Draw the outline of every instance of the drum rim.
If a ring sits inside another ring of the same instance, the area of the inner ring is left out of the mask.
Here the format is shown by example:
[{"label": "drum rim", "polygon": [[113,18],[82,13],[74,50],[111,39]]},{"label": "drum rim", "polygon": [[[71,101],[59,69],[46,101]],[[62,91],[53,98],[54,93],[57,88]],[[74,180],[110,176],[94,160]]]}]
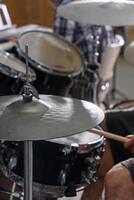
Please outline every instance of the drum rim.
[{"label": "drum rim", "polygon": [[[49,140],[46,141],[54,143],[65,146],[70,146],[70,147],[74,145],[77,145],[78,149],[78,153],[81,154],[89,153],[91,151],[96,148],[98,148],[102,145],[104,144],[104,136],[100,136],[100,137],[96,139],[93,141],[89,142],[85,144],[78,144],[73,142],[69,144],[70,143],[66,143],[60,142],[62,143],[54,142],[53,139]],[[56,139],[59,141],[60,138]]]},{"label": "drum rim", "polygon": [[74,48],[77,53],[79,56],[81,60],[81,63],[78,70],[77,68],[77,71],[73,70],[68,72],[67,70],[67,72],[61,71],[55,70],[57,69],[51,69],[53,68],[49,65],[46,65],[43,63],[38,62],[33,59],[30,58],[30,56],[28,56],[29,62],[34,68],[43,72],[47,72],[49,74],[53,74],[61,76],[63,76],[63,77],[67,75],[70,77],[73,77],[79,75],[83,70],[84,62],[84,58],[79,49],[72,43],[64,39],[65,38],[57,34],[52,31],[44,30],[43,31],[39,30],[30,30],[32,31],[27,31],[21,34],[17,41],[16,42],[18,54],[24,58],[25,56],[25,54],[21,47],[19,40],[22,38],[20,37],[22,37],[28,33],[33,33],[31,32],[40,33],[46,33],[58,38],[62,41],[68,44],[73,48]]},{"label": "drum rim", "polygon": [[[13,69],[9,66],[2,63],[0,63],[0,72],[5,75],[9,77],[17,79],[18,78],[22,80],[26,80],[26,76],[25,73],[18,71],[15,69]],[[22,66],[25,66],[25,64],[18,59],[16,57],[9,53],[5,51],[0,50],[0,55],[4,56],[5,57],[10,61],[12,58],[17,64],[17,60],[20,65],[22,62]],[[34,71],[34,69],[33,71],[30,67],[29,69],[30,73],[31,74],[30,79],[29,81],[31,82],[35,80],[36,80],[36,75]]]}]

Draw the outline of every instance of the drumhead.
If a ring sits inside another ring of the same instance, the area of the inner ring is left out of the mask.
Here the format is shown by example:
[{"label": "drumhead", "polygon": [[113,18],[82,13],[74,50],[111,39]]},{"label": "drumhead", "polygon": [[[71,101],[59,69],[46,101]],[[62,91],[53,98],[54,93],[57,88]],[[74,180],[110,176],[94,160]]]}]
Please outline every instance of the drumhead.
[{"label": "drumhead", "polygon": [[[0,51],[0,72],[5,75],[16,79],[16,78],[20,78],[21,80],[25,80],[26,78],[26,65],[18,59],[14,57],[14,56],[9,53],[4,51]],[[30,82],[35,80],[36,79],[36,75],[34,71],[30,68],[29,69],[29,80]]]},{"label": "drumhead", "polygon": [[33,67],[37,68],[42,71],[44,71],[50,73],[59,73],[57,74],[63,76],[66,74],[72,75],[76,75],[80,73],[82,69],[83,65],[83,59],[80,53],[76,47],[72,44],[68,42],[60,36],[56,35],[56,34],[45,31],[44,32],[40,31],[30,31],[23,33],[20,37],[17,42],[18,49],[18,53],[22,56],[25,57],[25,45],[28,44],[29,50],[28,49],[29,55],[29,61],[33,66]]},{"label": "drumhead", "polygon": [[83,145],[92,144],[100,142],[102,139],[102,137],[101,136],[91,132],[92,131],[87,131],[77,134],[71,136],[58,138],[49,140],[50,141],[56,143],[68,145],[74,145],[72,144]]}]

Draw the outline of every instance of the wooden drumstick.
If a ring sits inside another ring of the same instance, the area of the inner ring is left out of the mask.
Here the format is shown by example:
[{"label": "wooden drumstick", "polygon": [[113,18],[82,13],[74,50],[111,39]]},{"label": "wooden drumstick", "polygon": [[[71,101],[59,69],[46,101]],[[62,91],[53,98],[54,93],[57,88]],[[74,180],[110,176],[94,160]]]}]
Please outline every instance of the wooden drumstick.
[{"label": "wooden drumstick", "polygon": [[108,132],[101,130],[97,130],[99,129],[92,128],[90,131],[101,136],[103,136],[110,139],[124,143],[127,139],[126,137],[121,136]]}]

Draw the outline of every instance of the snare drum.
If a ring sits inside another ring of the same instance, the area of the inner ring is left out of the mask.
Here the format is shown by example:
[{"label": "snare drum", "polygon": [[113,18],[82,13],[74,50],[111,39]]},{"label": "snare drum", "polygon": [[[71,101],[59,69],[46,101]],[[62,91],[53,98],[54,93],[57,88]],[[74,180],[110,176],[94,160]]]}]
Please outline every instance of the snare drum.
[{"label": "snare drum", "polygon": [[[102,157],[103,149],[104,138],[98,135],[94,134],[90,132],[85,132],[64,138],[52,139],[49,141],[33,141],[33,181],[34,179],[33,188],[33,196],[38,198],[40,197],[50,197],[55,198],[65,196],[75,196],[77,191],[81,188],[84,188],[86,185],[96,181],[98,169],[101,157]],[[2,172],[10,181],[15,182],[23,188],[23,164],[23,142],[5,142],[1,144],[0,161],[0,168]]]},{"label": "snare drum", "polygon": [[37,76],[37,80],[34,83],[34,85],[40,94],[47,94],[60,95],[64,96],[65,95],[72,84],[73,80],[81,73],[83,65],[84,65],[83,59],[80,53],[76,47],[72,44],[67,41],[63,38],[51,32],[45,31],[44,32],[37,30],[38,31],[34,30],[35,31],[28,31],[21,35],[17,42],[17,49],[18,53],[21,58],[25,58],[25,44],[28,44],[29,48],[29,55],[28,57],[31,68],[32,66],[36,72]]},{"label": "snare drum", "polygon": [[[0,51],[0,95],[4,95],[17,94],[21,91],[23,84],[26,78],[26,68],[25,64],[18,59],[13,56],[13,55],[9,53],[4,51]],[[30,82],[35,80],[36,79],[36,75],[34,71],[30,68],[29,69],[29,80]]]}]

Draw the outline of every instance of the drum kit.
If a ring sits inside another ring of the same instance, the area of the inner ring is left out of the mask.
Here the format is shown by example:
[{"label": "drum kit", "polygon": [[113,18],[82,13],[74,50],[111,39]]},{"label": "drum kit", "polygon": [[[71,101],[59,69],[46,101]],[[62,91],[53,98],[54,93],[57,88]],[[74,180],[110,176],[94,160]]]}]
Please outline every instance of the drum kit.
[{"label": "drum kit", "polygon": [[[86,101],[68,97],[61,97],[66,95],[67,88],[71,85],[72,81],[82,70],[83,60],[79,52],[74,46],[58,36],[48,31],[42,33],[41,31],[30,31],[21,35],[16,44],[16,49],[20,59],[15,58],[9,53],[0,51],[0,71],[3,76],[1,82],[3,85],[7,83],[11,86],[14,79],[18,79],[17,87],[19,87],[20,95],[16,89],[16,82],[8,96],[3,96],[8,93],[2,93],[0,99],[0,168],[5,177],[12,183],[11,191],[5,189],[0,185],[0,192],[10,195],[12,200],[15,197],[26,200],[50,198],[56,198],[64,196],[75,196],[77,191],[96,180],[98,167],[103,153],[104,134],[100,135],[101,131],[94,130],[93,128],[98,126],[104,118],[104,112],[96,105]],[[58,13],[62,16],[84,23],[100,25],[113,25],[113,26],[133,24],[133,12],[134,2],[128,1],[113,1],[99,0],[87,1],[77,1],[58,7]],[[14,183],[20,187],[19,191],[16,191]],[[38,88],[39,83],[42,84],[42,80],[46,83]],[[118,141],[124,142],[124,138],[119,138]],[[106,134],[105,136],[115,138]],[[33,66],[32,70],[28,65]],[[46,94],[43,95],[44,88]],[[26,65],[21,61],[25,61]],[[45,45],[41,42],[44,41]],[[37,77],[38,83],[36,81]]]},{"label": "drum kit", "polygon": [[70,3],[65,4],[58,7],[58,13],[59,15],[67,18],[72,20],[87,24],[100,25],[105,26],[103,25],[120,26],[124,26],[133,25],[134,23],[134,15],[133,11],[134,7],[134,3],[133,1],[125,0],[79,0],[77,1],[73,1]]},{"label": "drum kit", "polygon": [[[67,143],[63,137],[80,133],[83,135],[90,133],[81,133],[98,125],[103,120],[104,116],[103,112],[99,107],[92,103],[81,100],[51,95],[39,95],[35,88],[30,83],[28,61],[28,45],[25,46],[26,62],[26,74],[25,78],[26,80],[23,89],[22,96],[18,95],[2,96],[1,99],[0,114],[1,112],[0,123],[1,128],[0,133],[0,139],[3,141],[1,145],[1,155],[0,164],[3,174],[24,188],[24,199],[29,200],[33,200],[33,162],[35,167],[34,176],[34,181],[38,183],[35,187],[35,193],[41,192],[41,191],[42,185],[48,187],[42,191],[46,195],[56,196],[56,197],[65,195],[72,195],[76,194],[76,189],[83,185],[85,183],[89,183],[96,180],[96,173],[95,169],[98,165],[98,160],[100,160],[103,146],[103,141],[98,137],[92,136],[91,145],[83,146],[70,137]],[[75,173],[75,169],[80,163],[85,165],[78,168],[79,169]],[[35,147],[33,154],[33,141],[40,141],[41,143],[34,143]],[[61,187],[62,191],[56,190],[55,186]],[[40,147],[44,153],[43,154],[38,152]],[[54,144],[50,151],[49,145]],[[93,162],[92,153],[96,158]],[[20,144],[21,141],[24,141],[24,145]],[[55,178],[54,169],[57,176]],[[10,148],[11,144],[15,147]],[[17,152],[18,145],[20,150]],[[60,138],[58,141],[54,138]],[[84,168],[89,165],[86,170]],[[75,138],[78,139],[78,134]],[[35,155],[34,160],[33,159],[33,155]],[[4,141],[10,141],[9,143]],[[44,143],[41,142],[44,139]],[[58,142],[60,140],[60,146]],[[91,153],[91,159],[89,156]]]}]

